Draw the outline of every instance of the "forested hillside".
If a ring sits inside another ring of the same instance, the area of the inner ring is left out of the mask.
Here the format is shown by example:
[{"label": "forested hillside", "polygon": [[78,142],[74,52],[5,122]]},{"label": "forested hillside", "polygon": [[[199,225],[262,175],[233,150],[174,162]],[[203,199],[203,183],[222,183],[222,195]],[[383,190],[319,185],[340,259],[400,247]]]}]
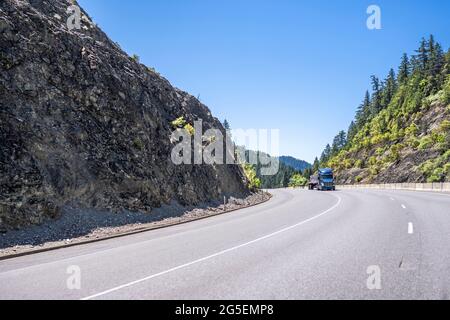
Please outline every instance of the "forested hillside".
[{"label": "forested hillside", "polygon": [[355,118],[351,123],[349,129],[338,133],[331,145],[327,145],[319,160],[321,166],[333,167],[339,183],[426,182],[450,181],[450,50],[445,53],[441,45],[431,36],[427,39],[422,39],[419,47],[411,57],[404,53],[397,71],[391,69],[385,79],[381,80],[375,76],[371,77],[372,91],[365,94],[362,104],[358,107]]},{"label": "forested hillside", "polygon": [[311,164],[303,160],[300,160],[290,156],[281,156],[279,159],[282,163],[295,169],[296,170],[300,171],[304,171],[306,169],[311,168]]},{"label": "forested hillside", "polygon": [[[269,189],[284,188],[291,186],[295,187],[307,185],[307,179],[303,177],[306,173],[310,175],[311,167],[307,162],[305,162],[308,166],[304,171],[298,170],[291,166],[285,164],[281,159],[282,158],[273,157],[263,152],[250,150],[246,150],[243,146],[237,147],[241,152],[245,150],[245,159],[240,159],[240,161],[244,163],[243,168],[252,189],[257,188]],[[265,165],[261,163],[261,159],[265,159],[264,164],[269,162],[273,165],[273,161],[278,161],[278,170],[276,170],[275,174],[268,175],[264,175],[262,169],[271,165]],[[303,161],[293,158],[291,158],[302,163]],[[258,164],[254,164],[256,159]],[[268,162],[266,159],[271,159]]]},{"label": "forested hillside", "polygon": [[261,181],[261,187],[265,189],[283,188],[288,187],[291,179],[294,175],[299,173],[299,171],[290,166],[286,165],[281,161],[279,161],[279,169],[277,173],[278,174],[265,176],[261,174],[262,165],[258,164],[256,167],[257,176]]},{"label": "forested hillside", "polygon": [[[248,165],[252,167],[255,173],[255,178],[259,179],[259,187],[266,189],[271,189],[288,187],[290,183],[292,177],[297,174],[301,174],[301,171],[297,170],[292,167],[285,164],[281,161],[279,161],[279,168],[275,175],[262,175],[262,168],[264,167],[259,160],[261,155],[265,155],[263,156],[268,157],[270,156],[261,152],[252,151],[246,150],[246,163],[250,162],[250,159],[258,159],[258,165]],[[250,181],[252,181],[251,174],[247,174]],[[247,166],[246,172],[249,171]]]},{"label": "forested hillside", "polygon": [[[239,160],[245,163],[243,167],[247,177],[250,182],[250,187],[255,188],[272,189],[289,187],[290,186],[302,186],[306,184],[309,177],[312,173],[312,165],[305,161],[289,156],[273,157],[263,152],[251,150],[247,150],[242,146],[238,146],[239,154],[245,150],[245,159]],[[278,160],[279,169],[274,175],[262,175],[262,169],[264,166],[260,163],[261,155],[265,158],[273,158],[273,160]],[[232,130],[230,124],[226,118],[223,122],[224,128],[228,131]],[[250,159],[257,159],[258,163],[255,165],[253,160]]]}]

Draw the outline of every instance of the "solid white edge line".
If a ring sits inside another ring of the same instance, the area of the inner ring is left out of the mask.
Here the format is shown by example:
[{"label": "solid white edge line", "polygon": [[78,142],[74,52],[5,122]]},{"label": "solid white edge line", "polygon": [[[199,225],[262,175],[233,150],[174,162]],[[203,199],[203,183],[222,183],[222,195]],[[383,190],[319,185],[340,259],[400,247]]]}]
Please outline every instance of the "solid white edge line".
[{"label": "solid white edge line", "polygon": [[90,300],[113,292],[117,291],[121,289],[135,285],[149,280],[187,267],[216,257],[235,250],[239,249],[272,237],[303,225],[307,223],[317,219],[322,216],[332,211],[339,206],[342,200],[339,196],[336,195],[338,201],[335,205],[323,212],[315,216],[296,224],[267,235],[234,247],[213,254],[193,261],[149,276],[132,282],[127,283],[99,293],[80,299],[81,300]]},{"label": "solid white edge line", "polygon": [[385,191],[394,193],[401,192],[413,193],[418,194],[431,195],[435,195],[444,196],[448,198],[450,198],[450,192],[446,191],[438,191],[432,192],[434,191],[418,190],[417,190],[397,189],[353,189],[356,190],[361,190],[380,191]]}]

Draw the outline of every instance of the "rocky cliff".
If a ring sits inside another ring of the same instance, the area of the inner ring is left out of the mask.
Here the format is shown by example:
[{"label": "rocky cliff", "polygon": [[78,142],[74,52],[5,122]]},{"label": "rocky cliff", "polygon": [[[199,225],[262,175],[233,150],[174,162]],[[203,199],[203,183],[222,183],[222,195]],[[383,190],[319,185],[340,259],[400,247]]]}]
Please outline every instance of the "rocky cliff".
[{"label": "rocky cliff", "polygon": [[[370,147],[350,150],[341,153],[331,165],[336,169],[337,183],[342,184],[369,183],[440,182],[450,181],[450,107],[439,101],[434,101],[427,105],[421,106],[421,111],[412,114],[411,119],[404,122],[404,132],[395,137],[395,141],[379,141]],[[370,137],[370,133],[365,134]]]},{"label": "rocky cliff", "polygon": [[174,142],[170,141],[173,120],[182,117],[190,123],[202,118],[204,130],[211,128],[224,129],[218,120],[213,117],[207,107],[190,95],[175,88],[162,77],[126,54],[99,29],[83,10],[80,29],[69,30],[66,24],[68,16],[67,9],[73,1],[55,0],[0,0],[0,229],[40,223],[48,218],[57,218],[66,204],[75,203],[81,207],[146,212],[174,200],[186,206],[219,198],[224,195],[243,196],[247,194],[246,180],[240,167],[231,165],[185,165],[177,166],[172,163],[170,157]]}]

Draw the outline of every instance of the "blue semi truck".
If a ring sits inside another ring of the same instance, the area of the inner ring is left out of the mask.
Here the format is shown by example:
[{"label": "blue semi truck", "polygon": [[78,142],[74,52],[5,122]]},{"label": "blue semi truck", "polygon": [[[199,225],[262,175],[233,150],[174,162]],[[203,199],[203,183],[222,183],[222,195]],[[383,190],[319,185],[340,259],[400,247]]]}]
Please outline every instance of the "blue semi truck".
[{"label": "blue semi truck", "polygon": [[333,170],[329,168],[322,168],[324,169],[319,169],[317,174],[312,176],[311,175],[310,181],[308,186],[310,191],[316,189],[322,191],[335,191],[336,189],[334,179]]}]

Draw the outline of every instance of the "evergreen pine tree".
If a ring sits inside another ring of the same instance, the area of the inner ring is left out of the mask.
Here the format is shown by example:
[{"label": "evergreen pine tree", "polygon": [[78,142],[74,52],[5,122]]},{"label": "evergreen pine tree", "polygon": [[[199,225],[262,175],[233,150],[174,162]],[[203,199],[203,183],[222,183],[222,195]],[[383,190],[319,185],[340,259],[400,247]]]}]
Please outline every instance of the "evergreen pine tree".
[{"label": "evergreen pine tree", "polygon": [[325,148],[326,159],[328,160],[330,158],[331,154],[331,148],[330,144],[327,144]]},{"label": "evergreen pine tree", "polygon": [[339,137],[340,136],[336,135],[333,140],[331,148],[332,152],[331,151],[332,155],[336,155],[339,150]]},{"label": "evergreen pine tree", "polygon": [[347,141],[350,142],[355,136],[357,132],[357,128],[354,120],[350,124],[350,125],[347,132]]},{"label": "evergreen pine tree", "polygon": [[368,119],[370,115],[370,113],[371,99],[370,94],[367,90],[363,101],[363,102],[358,108],[356,115],[356,124],[359,130],[365,124]]},{"label": "evergreen pine tree", "polygon": [[312,169],[314,173],[317,172],[320,166],[320,163],[318,158],[316,157],[313,164],[313,168]]},{"label": "evergreen pine tree", "polygon": [[[231,142],[233,139],[231,132],[231,127],[228,121],[226,120],[228,119],[224,119],[223,126],[226,131],[227,137]],[[228,144],[228,139],[227,142]]]},{"label": "evergreen pine tree", "polygon": [[324,163],[326,162],[326,158],[325,151],[322,151],[319,161],[322,165]]},{"label": "evergreen pine tree", "polygon": [[424,39],[426,38],[422,38],[420,45],[418,50],[416,50],[417,55],[414,56],[414,67],[415,71],[422,73],[424,73],[427,71],[429,55],[429,47],[428,42]]},{"label": "evergreen pine tree", "polygon": [[433,78],[434,82],[434,88],[432,89],[439,90],[445,80],[445,78],[441,77],[442,71],[445,65],[445,55],[441,46],[439,43],[435,43],[434,49],[431,55],[430,54],[429,71],[429,75]]},{"label": "evergreen pine tree", "polygon": [[309,180],[312,175],[313,175],[312,168],[308,168],[304,170],[303,175],[305,178]]},{"label": "evergreen pine tree", "polygon": [[434,60],[436,52],[436,45],[433,34],[432,36],[431,34],[427,43],[428,45],[427,54],[426,67],[426,71],[427,75],[432,75],[433,70],[435,61]]},{"label": "evergreen pine tree", "polygon": [[450,75],[450,48],[446,54],[445,53],[444,61],[444,65],[441,74],[444,79],[449,75]]},{"label": "evergreen pine tree", "polygon": [[394,96],[397,89],[397,85],[396,76],[394,70],[391,68],[387,78],[386,78],[385,82],[385,86],[383,90],[382,97],[381,108],[386,108],[389,104]]},{"label": "evergreen pine tree", "polygon": [[341,150],[346,146],[347,142],[347,136],[345,131],[343,130],[341,130],[338,135],[338,144],[339,150]]},{"label": "evergreen pine tree", "polygon": [[331,148],[331,154],[334,155],[336,154],[345,147],[346,143],[346,135],[345,131],[342,130],[337,134],[333,140],[333,142]]},{"label": "evergreen pine tree", "polygon": [[405,52],[402,57],[402,58],[398,73],[398,83],[401,85],[406,83],[410,74],[410,64],[408,56]]},{"label": "evergreen pine tree", "polygon": [[331,155],[331,147],[328,143],[323,151],[320,159],[320,163],[323,164],[326,162],[327,162]]},{"label": "evergreen pine tree", "polygon": [[223,128],[224,126],[225,130],[229,131],[231,128],[229,122],[225,119],[223,123]]},{"label": "evergreen pine tree", "polygon": [[370,110],[370,116],[373,117],[375,116],[381,111],[382,107],[382,85],[379,80],[376,76],[372,75],[371,78],[373,94],[372,93],[372,98]]}]

